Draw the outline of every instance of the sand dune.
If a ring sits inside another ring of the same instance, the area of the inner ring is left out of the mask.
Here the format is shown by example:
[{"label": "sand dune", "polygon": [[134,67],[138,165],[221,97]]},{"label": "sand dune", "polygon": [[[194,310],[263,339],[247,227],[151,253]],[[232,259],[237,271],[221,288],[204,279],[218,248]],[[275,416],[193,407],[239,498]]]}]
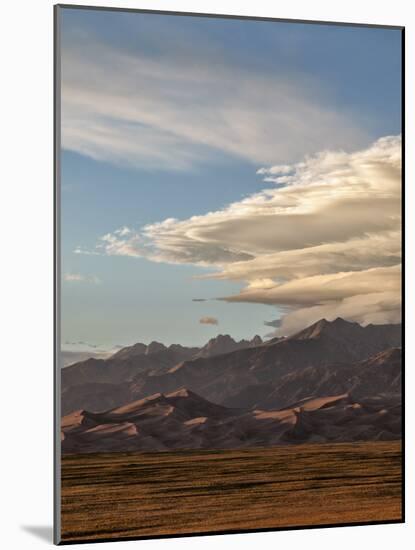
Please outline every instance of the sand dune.
[{"label": "sand dune", "polygon": [[175,358],[191,352],[180,346],[166,347],[156,342],[148,346],[139,344],[118,352],[115,360],[86,362],[67,369],[63,391],[62,448],[65,453],[79,452],[193,449],[222,449],[315,442],[367,441],[398,439],[401,433],[401,367],[400,326],[394,325],[364,327],[338,319],[332,322],[322,320],[292,337],[267,343],[245,342],[244,348],[219,355],[198,357],[174,363]]},{"label": "sand dune", "polygon": [[210,403],[187,389],[181,389],[168,395],[156,394],[122,407],[103,413],[91,413],[87,411],[78,411],[63,418],[62,423],[63,441],[62,446],[64,453],[83,452],[146,450],[240,448],[268,445],[283,445],[310,442],[326,442],[399,439],[401,431],[400,410],[400,397],[396,395],[361,399],[358,403],[350,394],[305,399],[285,409],[273,411],[238,409],[230,409]]}]

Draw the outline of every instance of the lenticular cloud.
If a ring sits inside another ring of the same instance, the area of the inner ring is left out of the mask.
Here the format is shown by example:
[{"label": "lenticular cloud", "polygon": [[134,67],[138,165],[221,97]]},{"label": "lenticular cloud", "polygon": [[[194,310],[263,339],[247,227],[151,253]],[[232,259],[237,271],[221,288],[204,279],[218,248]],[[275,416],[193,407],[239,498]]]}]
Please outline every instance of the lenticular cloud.
[{"label": "lenticular cloud", "polygon": [[278,330],[280,334],[290,332],[324,316],[329,319],[340,316],[363,323],[400,322],[401,208],[401,136],[388,136],[380,139],[366,149],[350,153],[339,151],[325,151],[292,165],[278,165],[258,169],[267,185],[262,191],[217,211],[183,220],[169,219],[145,226],[138,232],[124,229],[105,236],[97,246],[103,253],[141,256],[159,262],[192,264],[217,268],[210,278],[245,281],[246,285],[238,295],[222,297],[227,301],[253,302],[281,306],[286,313]]}]

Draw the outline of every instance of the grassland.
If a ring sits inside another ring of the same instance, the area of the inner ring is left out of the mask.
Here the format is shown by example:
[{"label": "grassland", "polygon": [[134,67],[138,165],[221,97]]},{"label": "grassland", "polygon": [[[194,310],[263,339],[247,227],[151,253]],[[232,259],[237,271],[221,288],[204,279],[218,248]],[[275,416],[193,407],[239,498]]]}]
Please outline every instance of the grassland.
[{"label": "grassland", "polygon": [[64,456],[62,462],[62,542],[83,540],[137,537],[239,530],[395,520],[401,520],[401,442],[371,442],[366,443],[304,445],[299,446],[216,451],[185,451],[170,453],[116,453]]}]

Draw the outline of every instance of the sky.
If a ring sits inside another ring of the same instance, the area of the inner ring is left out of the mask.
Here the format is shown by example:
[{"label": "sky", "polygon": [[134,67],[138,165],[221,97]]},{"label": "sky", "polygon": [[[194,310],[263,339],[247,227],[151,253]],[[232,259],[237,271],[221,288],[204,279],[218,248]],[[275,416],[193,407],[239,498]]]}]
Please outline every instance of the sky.
[{"label": "sky", "polygon": [[62,347],[67,350],[106,350],[137,342],[161,341],[166,344],[200,345],[219,333],[241,338],[291,333],[320,318],[344,317],[364,324],[400,321],[400,211],[401,31],[387,29],[133,13],[63,8],[61,12],[61,121]]}]

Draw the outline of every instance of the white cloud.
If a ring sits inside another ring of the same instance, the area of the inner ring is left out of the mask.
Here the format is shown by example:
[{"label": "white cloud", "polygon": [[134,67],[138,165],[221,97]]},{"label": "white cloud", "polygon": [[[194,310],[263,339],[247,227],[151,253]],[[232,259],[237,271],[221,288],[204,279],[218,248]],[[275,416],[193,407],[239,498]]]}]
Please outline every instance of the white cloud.
[{"label": "white cloud", "polygon": [[71,44],[65,44],[62,53],[62,147],[97,159],[150,169],[170,169],[185,170],[209,159],[218,152],[237,156],[255,164],[279,161],[290,162],[307,153],[314,153],[329,146],[349,148],[366,142],[368,137],[348,112],[342,112],[338,105],[329,106],[326,91],[309,77],[297,75],[270,74],[262,70],[244,67],[228,60],[226,51],[207,54],[192,49],[193,55],[175,51],[175,41],[166,43],[163,55],[155,56],[142,52],[134,54],[97,42],[91,37],[78,36]]},{"label": "white cloud", "polygon": [[84,282],[88,283],[99,284],[101,281],[97,276],[93,275],[84,275],[77,273],[65,273],[63,276],[63,280],[66,282],[73,283],[77,283]]},{"label": "white cloud", "polygon": [[239,295],[226,298],[228,302],[244,302],[272,304],[288,308],[288,313],[283,317],[281,325],[278,330],[280,334],[288,334],[321,318],[332,320],[338,317],[342,317],[356,321],[362,324],[389,322],[399,322],[401,314],[400,294],[401,290],[401,265],[358,271],[342,272],[295,279],[269,288],[258,289],[249,287],[243,290]]},{"label": "white cloud", "polygon": [[168,219],[125,234],[119,231],[104,236],[96,249],[102,253],[143,256],[153,261],[176,263],[187,263],[212,267],[217,270],[206,278],[242,280],[247,286],[237,295],[222,298],[228,301],[258,302],[283,307],[285,314],[278,333],[286,333],[324,316],[329,319],[341,316],[364,323],[373,322],[396,322],[400,319],[401,207],[401,137],[387,137],[379,140],[367,149],[351,153],[327,151],[305,158],[302,162],[289,166],[265,168],[260,171],[271,184],[261,192],[250,196],[221,210],[183,220]]},{"label": "white cloud", "polygon": [[368,149],[354,153],[332,152],[323,153],[294,165],[290,183],[283,187],[269,186],[259,193],[252,195],[221,210],[190,218],[182,221],[172,218],[145,226],[138,232],[131,231],[127,236],[120,235],[119,229],[102,237],[99,248],[107,253],[145,256],[157,261],[197,264],[222,268],[222,272],[214,276],[233,279],[290,278],[298,274],[309,275],[325,272],[393,265],[400,262],[400,137],[382,138]]},{"label": "white cloud", "polygon": [[79,282],[84,280],[82,279],[84,279],[82,275],[73,273],[65,273],[63,277],[64,281],[71,282]]}]

